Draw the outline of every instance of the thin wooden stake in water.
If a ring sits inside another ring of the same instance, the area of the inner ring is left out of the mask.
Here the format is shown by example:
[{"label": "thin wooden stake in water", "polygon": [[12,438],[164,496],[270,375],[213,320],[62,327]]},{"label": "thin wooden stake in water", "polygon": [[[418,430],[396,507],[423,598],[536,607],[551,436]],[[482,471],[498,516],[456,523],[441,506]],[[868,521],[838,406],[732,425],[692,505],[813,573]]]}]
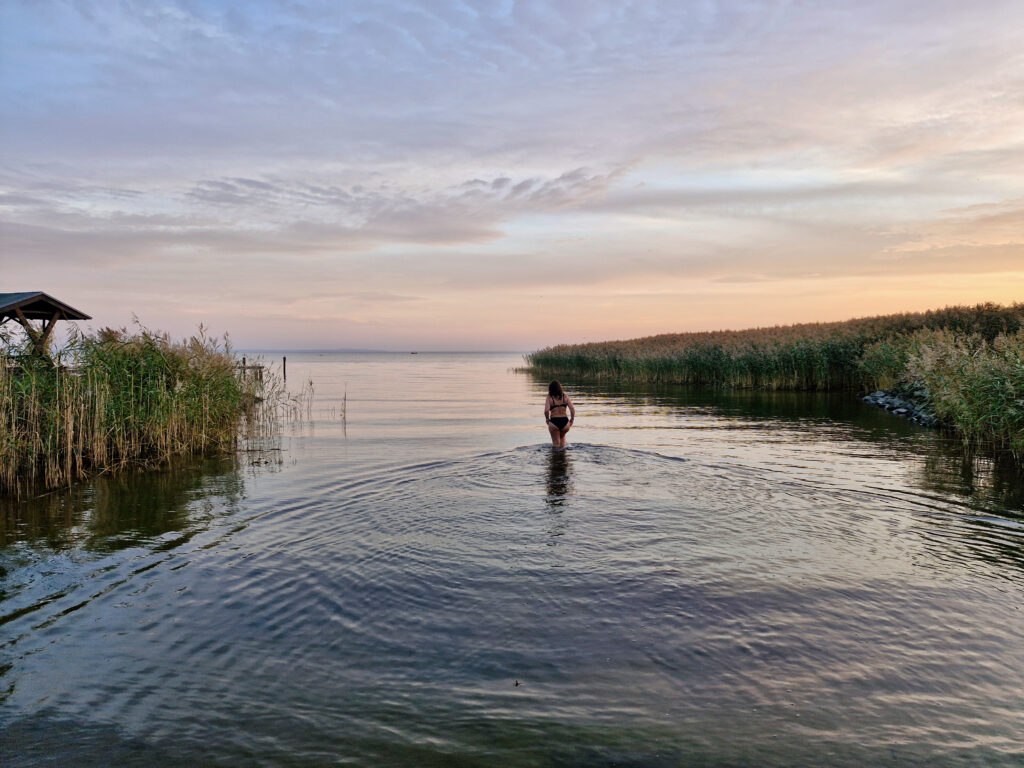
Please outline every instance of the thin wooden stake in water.
[{"label": "thin wooden stake in water", "polygon": [[282,375],[285,382],[287,381],[287,357],[283,355],[282,366]]}]

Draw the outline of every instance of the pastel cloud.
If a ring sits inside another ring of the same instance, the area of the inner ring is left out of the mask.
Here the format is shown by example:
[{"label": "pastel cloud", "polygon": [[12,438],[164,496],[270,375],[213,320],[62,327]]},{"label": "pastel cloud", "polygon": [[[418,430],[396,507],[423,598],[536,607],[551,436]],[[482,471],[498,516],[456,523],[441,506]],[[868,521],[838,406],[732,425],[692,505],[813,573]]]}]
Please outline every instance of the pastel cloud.
[{"label": "pastel cloud", "polygon": [[[1024,61],[1018,53],[1024,7],[1009,1],[792,4],[776,0],[687,3],[375,2],[343,7],[330,2],[98,3],[51,0],[0,7],[0,266],[9,290],[45,289],[118,325],[132,311],[181,334],[205,314],[248,344],[347,346],[528,347],[550,342],[552,324],[567,339],[920,309],[950,301],[1011,300],[1024,288],[1024,203],[1018,189],[1024,166]],[[901,281],[905,287],[872,292],[871,280]]]}]

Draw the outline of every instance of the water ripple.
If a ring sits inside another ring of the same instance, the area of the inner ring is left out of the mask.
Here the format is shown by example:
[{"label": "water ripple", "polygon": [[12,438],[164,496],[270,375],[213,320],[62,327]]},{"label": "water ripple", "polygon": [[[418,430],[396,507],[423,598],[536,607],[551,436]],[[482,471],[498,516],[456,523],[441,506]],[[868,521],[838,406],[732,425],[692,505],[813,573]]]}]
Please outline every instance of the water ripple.
[{"label": "water ripple", "polygon": [[58,731],[72,753],[113,755],[120,764],[597,765],[1015,765],[1024,751],[1020,722],[1024,684],[1024,523],[932,489],[872,482],[789,456],[685,455],[649,446],[611,446],[580,440],[562,452],[538,444],[476,453],[461,446],[425,460],[420,448],[334,460],[334,436],[318,438],[311,459],[277,475],[254,478],[244,496],[228,483],[207,483],[206,494],[171,504],[172,520],[97,547],[5,549],[0,676],[6,749],[26,763]]}]

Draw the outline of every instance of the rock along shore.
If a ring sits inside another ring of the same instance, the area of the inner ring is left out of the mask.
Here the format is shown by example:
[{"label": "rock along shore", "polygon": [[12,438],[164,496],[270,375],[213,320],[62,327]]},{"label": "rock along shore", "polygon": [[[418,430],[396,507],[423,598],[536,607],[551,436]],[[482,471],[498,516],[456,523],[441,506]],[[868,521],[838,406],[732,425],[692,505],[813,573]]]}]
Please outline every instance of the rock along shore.
[{"label": "rock along shore", "polygon": [[893,414],[923,426],[936,428],[942,425],[940,420],[935,416],[927,402],[906,397],[889,391],[879,390],[863,397],[862,400],[867,403],[883,409]]}]

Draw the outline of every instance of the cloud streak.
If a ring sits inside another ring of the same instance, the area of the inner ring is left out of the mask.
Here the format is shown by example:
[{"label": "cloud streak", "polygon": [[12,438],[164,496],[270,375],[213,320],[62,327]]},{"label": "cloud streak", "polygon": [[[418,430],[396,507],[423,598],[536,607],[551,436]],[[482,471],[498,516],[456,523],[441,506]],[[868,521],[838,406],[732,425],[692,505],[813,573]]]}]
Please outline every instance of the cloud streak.
[{"label": "cloud streak", "polygon": [[[751,291],[818,281],[823,307],[858,315],[858,294],[836,295],[840,281],[922,281],[956,275],[962,290],[891,296],[894,312],[952,300],[1005,300],[1024,286],[1024,208],[1018,186],[1024,167],[1024,64],[1016,31],[1024,25],[1024,8],[1014,2],[945,3],[879,2],[797,5],[776,0],[691,3],[370,2],[348,7],[322,2],[112,4],[48,0],[0,6],[0,263],[11,290],[40,288],[110,308],[134,295],[172,325],[218,303],[225,324],[253,322],[244,307],[269,295],[294,312],[293,330],[311,306],[323,322],[312,335],[326,344],[376,346],[436,329],[436,346],[458,345],[462,328],[497,344],[530,347],[542,333],[523,313],[549,313],[570,341],[603,325],[611,337],[649,315],[649,332],[728,324],[749,309]],[[667,309],[647,313],[639,296],[687,295],[675,321]],[[717,296],[719,317],[688,308],[699,290]],[[782,304],[763,298],[764,323],[778,321]],[[999,274],[1007,296],[978,294]],[[127,307],[103,321],[121,324]],[[163,299],[153,282],[176,293]]]}]

